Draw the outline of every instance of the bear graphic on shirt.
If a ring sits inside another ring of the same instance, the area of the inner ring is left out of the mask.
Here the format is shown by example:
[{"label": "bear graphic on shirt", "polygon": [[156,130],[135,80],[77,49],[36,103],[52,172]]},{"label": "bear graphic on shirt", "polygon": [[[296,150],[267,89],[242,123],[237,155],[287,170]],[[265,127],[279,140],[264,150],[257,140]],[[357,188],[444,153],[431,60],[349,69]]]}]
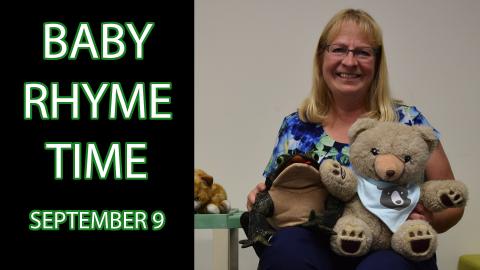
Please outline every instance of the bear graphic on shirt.
[{"label": "bear graphic on shirt", "polygon": [[380,201],[381,205],[391,209],[400,210],[410,205],[411,201],[408,197],[408,190],[406,187],[400,186],[391,186],[386,188],[376,187],[381,190],[382,190]]}]

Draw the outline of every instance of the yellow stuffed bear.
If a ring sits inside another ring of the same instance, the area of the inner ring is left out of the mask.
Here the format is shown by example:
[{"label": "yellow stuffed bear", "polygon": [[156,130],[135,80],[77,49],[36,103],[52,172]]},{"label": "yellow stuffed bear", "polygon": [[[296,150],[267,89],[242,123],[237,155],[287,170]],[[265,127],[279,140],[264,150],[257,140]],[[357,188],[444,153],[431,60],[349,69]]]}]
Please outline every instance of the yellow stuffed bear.
[{"label": "yellow stuffed bear", "polygon": [[213,177],[204,171],[200,169],[194,169],[194,209],[195,213],[214,213],[212,214],[228,213],[230,210],[230,203],[227,199],[227,195],[225,189],[219,184],[213,182]]}]

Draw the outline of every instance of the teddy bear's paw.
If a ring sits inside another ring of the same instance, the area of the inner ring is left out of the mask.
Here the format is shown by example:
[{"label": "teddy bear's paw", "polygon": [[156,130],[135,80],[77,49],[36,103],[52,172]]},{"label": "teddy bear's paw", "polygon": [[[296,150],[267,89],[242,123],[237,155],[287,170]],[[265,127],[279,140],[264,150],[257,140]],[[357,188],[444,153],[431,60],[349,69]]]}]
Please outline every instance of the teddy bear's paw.
[{"label": "teddy bear's paw", "polygon": [[221,202],[220,209],[221,213],[229,213],[231,209],[231,206],[229,201],[227,200],[225,200]]},{"label": "teddy bear's paw", "polygon": [[208,204],[206,208],[206,211],[207,213],[218,214],[220,213],[220,210],[218,206],[214,204]]},{"label": "teddy bear's paw", "polygon": [[344,170],[339,162],[335,160],[328,159],[323,162],[321,166],[321,172],[322,176],[324,176],[329,179],[334,179],[341,183],[345,182],[346,175],[346,171]]},{"label": "teddy bear's paw", "polygon": [[356,179],[350,170],[344,167],[337,161],[328,159],[322,162],[320,169],[321,178],[328,191],[333,195],[338,198],[344,201],[350,200],[356,192]]},{"label": "teddy bear's paw", "polygon": [[454,189],[446,189],[438,191],[441,203],[447,208],[456,207],[461,207],[465,205],[466,201],[461,191]]},{"label": "teddy bear's paw", "polygon": [[334,229],[336,235],[333,235],[331,239],[331,244],[332,248],[337,254],[345,256],[361,256],[365,254],[369,251],[371,245],[372,239],[372,235],[366,223],[359,219],[352,217],[344,217],[339,220]]},{"label": "teddy bear's paw", "polygon": [[452,208],[461,207],[465,206],[468,200],[468,190],[466,186],[463,182],[456,180],[443,180],[439,181],[428,181],[423,184],[422,189],[422,202],[426,208],[433,212],[440,211],[446,208]]},{"label": "teddy bear's paw", "polygon": [[428,259],[432,257],[436,249],[437,243],[437,235],[434,229],[426,222],[422,220],[408,220],[400,227],[398,231],[393,234],[392,239],[392,248],[399,253],[408,258],[415,261],[420,261]]}]

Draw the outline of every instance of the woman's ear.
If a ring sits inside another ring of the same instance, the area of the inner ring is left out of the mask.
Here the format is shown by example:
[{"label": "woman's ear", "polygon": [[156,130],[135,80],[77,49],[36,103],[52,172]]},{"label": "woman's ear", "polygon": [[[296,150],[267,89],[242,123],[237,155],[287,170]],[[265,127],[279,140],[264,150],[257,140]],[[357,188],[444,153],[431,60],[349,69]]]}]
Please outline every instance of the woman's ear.
[{"label": "woman's ear", "polygon": [[350,144],[352,144],[355,140],[359,134],[366,130],[374,127],[378,122],[379,121],[369,118],[360,118],[351,126],[348,132],[348,135],[350,140]]}]

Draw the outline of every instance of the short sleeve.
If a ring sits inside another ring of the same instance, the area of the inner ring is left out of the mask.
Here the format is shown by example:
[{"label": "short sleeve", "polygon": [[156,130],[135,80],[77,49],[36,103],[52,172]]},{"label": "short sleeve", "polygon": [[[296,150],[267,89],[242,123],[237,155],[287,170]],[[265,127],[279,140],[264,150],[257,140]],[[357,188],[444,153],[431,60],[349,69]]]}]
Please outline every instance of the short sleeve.
[{"label": "short sleeve", "polygon": [[272,155],[264,171],[263,176],[267,178],[275,172],[278,166],[277,161],[278,157],[285,154],[292,155],[303,153],[303,154],[314,151],[320,152],[324,150],[319,143],[323,146],[321,138],[324,131],[320,124],[308,123],[301,121],[297,111],[285,117],[280,128],[275,146],[273,150]]},{"label": "short sleeve", "polygon": [[410,126],[415,125],[424,125],[433,128],[435,134],[438,140],[439,138],[440,140],[441,135],[439,131],[432,126],[424,115],[414,106],[399,105],[396,110],[398,117],[400,123],[403,123]]},{"label": "short sleeve", "polygon": [[263,173],[263,176],[267,178],[270,174],[276,170],[277,164],[276,160],[280,155],[289,153],[288,152],[289,146],[289,136],[290,132],[287,130],[291,129],[289,127],[289,122],[288,120],[290,116],[288,116],[284,118],[280,128],[272,154],[268,163]]}]

